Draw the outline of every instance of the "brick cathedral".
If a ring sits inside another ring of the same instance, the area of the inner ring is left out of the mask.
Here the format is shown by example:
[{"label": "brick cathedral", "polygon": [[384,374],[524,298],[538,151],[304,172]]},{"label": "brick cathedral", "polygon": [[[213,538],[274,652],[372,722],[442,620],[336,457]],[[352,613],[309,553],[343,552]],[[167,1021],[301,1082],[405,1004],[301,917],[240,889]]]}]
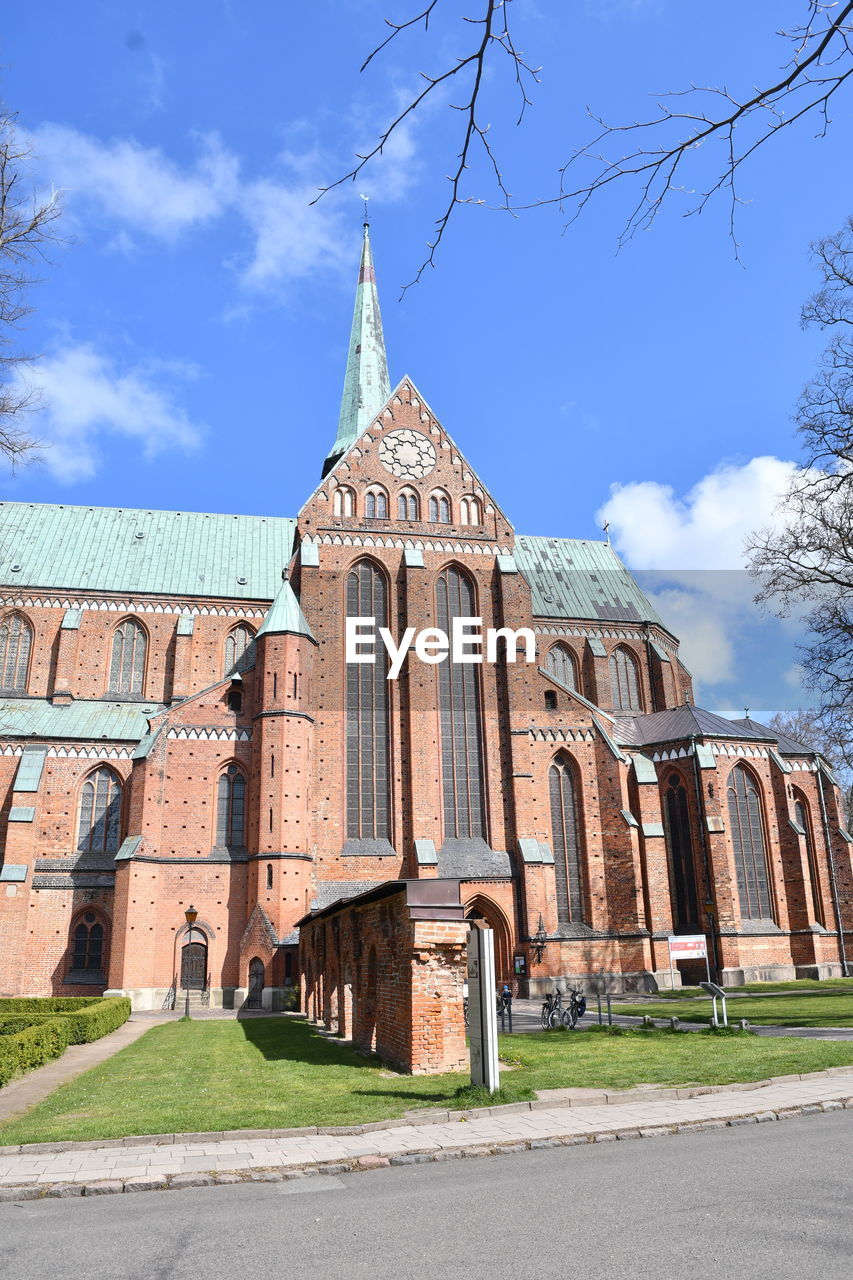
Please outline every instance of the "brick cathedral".
[{"label": "brick cathedral", "polygon": [[[390,385],[369,238],[365,230],[339,427],[319,482],[295,518],[0,503],[0,994],[127,992],[138,1008],[158,1008],[176,985],[204,991],[213,1003],[282,1006],[299,980],[298,923],[307,913],[398,879],[459,879],[467,914],[494,928],[498,976],[533,994],[557,976],[622,990],[669,985],[668,934],[706,934],[712,971],[725,982],[838,974],[853,925],[852,839],[843,826],[836,783],[821,756],[749,719],[729,720],[696,707],[676,639],[607,543],[520,535],[411,379]],[[370,617],[399,637],[408,627],[451,630],[454,618],[475,616],[490,628],[533,629],[535,662],[502,648],[495,663],[423,662],[412,654],[391,681],[382,649],[375,663],[345,663],[345,619]]]}]

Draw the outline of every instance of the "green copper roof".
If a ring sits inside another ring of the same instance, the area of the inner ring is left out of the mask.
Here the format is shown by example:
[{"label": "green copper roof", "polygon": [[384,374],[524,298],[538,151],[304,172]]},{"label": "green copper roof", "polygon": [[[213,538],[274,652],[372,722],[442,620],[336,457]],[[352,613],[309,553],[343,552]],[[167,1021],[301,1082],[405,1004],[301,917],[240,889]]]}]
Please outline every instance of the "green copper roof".
[{"label": "green copper roof", "polygon": [[285,579],[282,583],[276,596],[264,620],[256,634],[256,638],[263,635],[289,633],[303,635],[313,640],[315,638],[289,582]]},{"label": "green copper roof", "polygon": [[327,457],[327,467],[352,445],[389,398],[391,393],[382,325],[367,223],[364,224],[364,236],[337,437]]},{"label": "green copper roof", "polygon": [[287,518],[4,502],[0,504],[0,583],[12,588],[53,588],[60,591],[106,591],[233,599],[272,599],[279,588],[281,573],[291,556],[296,521]]},{"label": "green copper roof", "polygon": [[651,622],[665,627],[658,614],[608,543],[602,542],[526,536],[516,537],[514,552],[516,564],[532,587],[534,615],[541,617],[580,619],[602,622]]},{"label": "green copper roof", "polygon": [[148,719],[163,709],[157,702],[122,702],[91,700],[78,700],[67,706],[56,706],[45,700],[30,698],[13,698],[0,701],[0,736],[7,738],[23,737],[74,741],[87,740],[139,741],[148,731]]}]

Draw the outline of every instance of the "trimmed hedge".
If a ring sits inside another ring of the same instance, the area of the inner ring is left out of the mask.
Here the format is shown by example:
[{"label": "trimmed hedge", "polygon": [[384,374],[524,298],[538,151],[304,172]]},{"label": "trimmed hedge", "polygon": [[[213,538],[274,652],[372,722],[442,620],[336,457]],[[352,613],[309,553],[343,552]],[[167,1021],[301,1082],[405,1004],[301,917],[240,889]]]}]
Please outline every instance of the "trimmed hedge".
[{"label": "trimmed hedge", "polygon": [[[69,1044],[89,1043],[98,1039],[121,1026],[130,1015],[130,1001],[123,996],[94,1000],[68,998],[37,1000],[0,1000],[0,1085],[61,1055]],[[69,1003],[74,1000],[72,1009],[39,1013],[24,1011],[6,1011],[8,1005],[25,1004],[42,1006]]]},{"label": "trimmed hedge", "polygon": [[60,1013],[75,1012],[96,1003],[102,997],[92,996],[77,997],[12,997],[0,998],[0,1016],[10,1013]]}]

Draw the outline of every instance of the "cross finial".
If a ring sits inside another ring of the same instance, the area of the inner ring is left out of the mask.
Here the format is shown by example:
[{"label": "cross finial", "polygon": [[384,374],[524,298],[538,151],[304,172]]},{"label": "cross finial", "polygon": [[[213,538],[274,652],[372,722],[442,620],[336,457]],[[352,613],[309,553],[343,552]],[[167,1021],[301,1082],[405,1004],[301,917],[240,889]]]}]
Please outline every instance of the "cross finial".
[{"label": "cross finial", "polygon": [[608,544],[610,543],[609,532],[610,522],[606,520],[603,526],[603,531],[606,536],[606,540]]},{"label": "cross finial", "polygon": [[360,198],[363,202],[363,212],[364,224],[365,226],[369,225],[368,204],[370,197],[368,194],[361,193]]}]

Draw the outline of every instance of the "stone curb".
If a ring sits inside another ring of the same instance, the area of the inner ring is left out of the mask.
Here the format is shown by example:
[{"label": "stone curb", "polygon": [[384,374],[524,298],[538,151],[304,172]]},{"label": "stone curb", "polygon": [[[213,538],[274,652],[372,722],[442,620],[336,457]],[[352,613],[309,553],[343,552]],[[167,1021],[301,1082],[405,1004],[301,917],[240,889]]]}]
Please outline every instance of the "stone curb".
[{"label": "stone curb", "polygon": [[79,1141],[66,1141],[0,1146],[0,1155],[54,1154],[87,1150],[272,1139],[308,1136],[359,1136],[373,1132],[417,1125],[447,1123],[451,1120],[480,1118],[488,1115],[501,1116],[523,1111],[570,1107],[613,1105],[669,1099],[687,1099],[721,1093],[756,1090],[775,1084],[796,1081],[810,1081],[853,1073],[853,1065],[828,1068],[814,1073],[781,1075],[757,1081],[715,1085],[640,1087],[619,1091],[595,1091],[596,1096],[571,1098],[572,1090],[542,1090],[545,1095],[532,1100],[465,1110],[426,1109],[409,1111],[404,1117],[349,1126],[314,1126],[274,1129],[251,1129],[142,1135],[130,1135],[122,1138]]},{"label": "stone curb", "polygon": [[719,1130],[853,1108],[853,1096],[844,1099],[805,1104],[773,1111],[763,1110],[722,1119],[712,1119],[643,1128],[618,1128],[582,1135],[570,1135],[528,1139],[510,1139],[505,1142],[481,1143],[451,1149],[411,1151],[390,1156],[364,1155],[334,1162],[318,1161],[283,1170],[279,1168],[190,1173],[93,1181],[88,1183],[30,1183],[0,1187],[0,1204],[38,1199],[83,1197],[160,1190],[178,1190],[226,1185],[285,1182],[313,1176],[336,1176],[386,1167],[445,1162],[449,1160],[514,1154],[523,1151],[584,1146],[608,1142],[650,1138]]}]

